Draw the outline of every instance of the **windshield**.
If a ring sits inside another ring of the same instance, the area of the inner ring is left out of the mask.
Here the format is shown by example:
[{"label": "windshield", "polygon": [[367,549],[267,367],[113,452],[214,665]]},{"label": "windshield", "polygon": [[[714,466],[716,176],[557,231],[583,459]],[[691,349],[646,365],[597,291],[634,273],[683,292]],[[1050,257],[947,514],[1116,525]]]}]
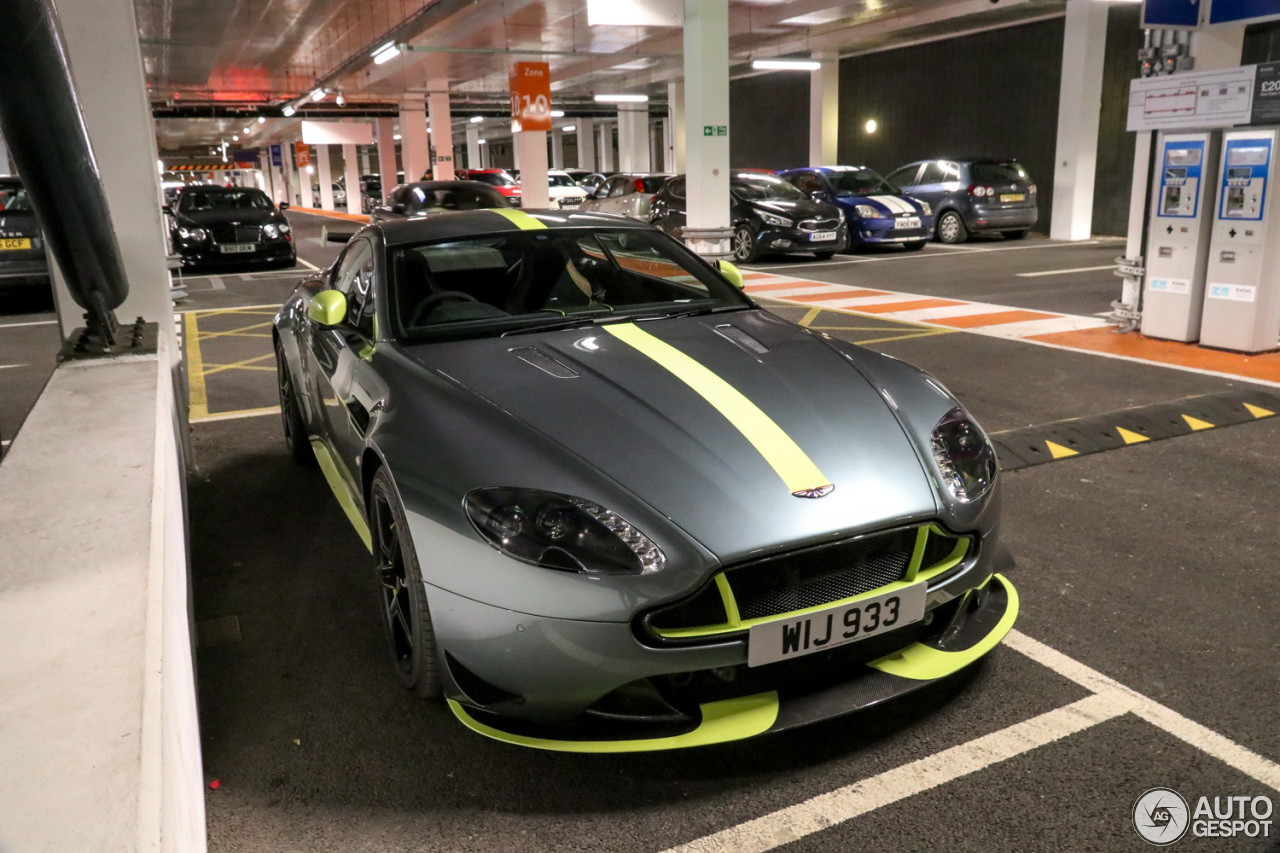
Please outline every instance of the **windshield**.
[{"label": "windshield", "polygon": [[470,179],[478,181],[495,186],[517,186],[516,182],[508,174],[501,172],[474,172],[470,175]]},{"label": "windshield", "polygon": [[882,178],[878,173],[870,169],[859,169],[839,172],[830,172],[827,176],[835,190],[837,197],[861,196],[883,194],[896,195],[899,191]]},{"label": "windshield", "polygon": [[567,325],[579,325],[750,306],[740,292],[713,271],[707,263],[658,231],[592,228],[522,231],[392,248],[388,288],[394,337],[415,341],[497,336]]},{"label": "windshield", "polygon": [[264,193],[257,190],[229,191],[223,190],[215,192],[188,189],[181,194],[179,211],[184,212],[247,209],[261,209],[270,210],[273,206]]},{"label": "windshield", "polygon": [[1015,161],[1005,161],[1001,162],[985,162],[973,163],[970,168],[972,180],[976,183],[989,184],[995,184],[1014,183],[1020,181],[1028,181],[1029,177],[1021,165]]},{"label": "windshield", "polygon": [[552,187],[559,187],[576,188],[577,185],[570,176],[566,175],[549,175],[549,185]]},{"label": "windshield", "polygon": [[761,174],[742,173],[732,176],[730,183],[731,190],[742,199],[751,201],[774,200],[804,200],[806,195],[790,183],[780,178]]},{"label": "windshield", "polygon": [[11,184],[2,184],[0,188],[0,209],[9,212],[31,212],[32,208],[29,198],[25,190],[21,185]]},{"label": "windshield", "polygon": [[504,208],[508,206],[504,198],[494,190],[486,186],[472,186],[425,188],[418,186],[410,187],[406,204],[407,209],[414,212],[442,210],[466,210]]}]

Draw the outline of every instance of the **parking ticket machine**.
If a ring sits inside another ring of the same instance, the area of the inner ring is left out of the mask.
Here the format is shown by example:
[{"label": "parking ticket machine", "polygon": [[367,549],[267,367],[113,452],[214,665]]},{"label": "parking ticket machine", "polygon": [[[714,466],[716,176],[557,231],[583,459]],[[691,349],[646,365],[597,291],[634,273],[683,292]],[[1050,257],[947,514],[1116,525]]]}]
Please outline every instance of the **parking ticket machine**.
[{"label": "parking ticket machine", "polygon": [[1206,346],[1254,354],[1276,349],[1280,338],[1280,213],[1269,177],[1276,172],[1277,128],[1252,128],[1224,133],[1218,190],[1206,278],[1200,344]]},{"label": "parking ticket machine", "polygon": [[1215,132],[1205,131],[1190,133],[1160,133],[1157,139],[1156,164],[1158,169],[1146,250],[1146,276],[1141,326],[1143,335],[1184,342],[1195,341],[1199,335],[1213,211],[1213,195],[1218,158],[1218,138]]}]

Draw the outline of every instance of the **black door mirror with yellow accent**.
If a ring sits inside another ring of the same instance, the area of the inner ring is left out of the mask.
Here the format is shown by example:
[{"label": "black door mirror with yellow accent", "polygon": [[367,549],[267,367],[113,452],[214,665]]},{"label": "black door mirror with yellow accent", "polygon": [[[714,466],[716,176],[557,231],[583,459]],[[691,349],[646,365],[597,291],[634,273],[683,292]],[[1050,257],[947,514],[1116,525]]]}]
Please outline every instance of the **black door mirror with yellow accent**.
[{"label": "black door mirror with yellow accent", "polygon": [[310,319],[319,325],[326,328],[335,326],[343,322],[347,314],[347,301],[344,294],[336,290],[324,290],[314,296],[308,306],[307,312]]}]

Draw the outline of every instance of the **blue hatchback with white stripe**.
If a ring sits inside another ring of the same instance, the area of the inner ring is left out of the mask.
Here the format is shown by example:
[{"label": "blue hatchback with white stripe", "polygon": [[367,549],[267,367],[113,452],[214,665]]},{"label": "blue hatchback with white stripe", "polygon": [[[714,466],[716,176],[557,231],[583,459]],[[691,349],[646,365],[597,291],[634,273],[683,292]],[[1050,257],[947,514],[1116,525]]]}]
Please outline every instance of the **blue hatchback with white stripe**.
[{"label": "blue hatchback with white stripe", "polygon": [[842,209],[848,223],[848,250],[855,250],[862,245],[901,244],[908,250],[921,250],[932,235],[934,224],[933,211],[928,203],[903,194],[874,170],[859,166],[830,166],[785,170],[777,173],[814,199],[832,202]]}]

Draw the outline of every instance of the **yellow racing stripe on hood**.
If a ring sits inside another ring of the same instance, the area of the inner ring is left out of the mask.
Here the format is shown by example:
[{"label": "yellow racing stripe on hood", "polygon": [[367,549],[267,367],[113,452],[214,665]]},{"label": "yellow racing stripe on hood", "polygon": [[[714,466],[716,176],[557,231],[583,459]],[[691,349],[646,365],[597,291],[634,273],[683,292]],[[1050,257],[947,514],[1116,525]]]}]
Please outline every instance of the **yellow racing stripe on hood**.
[{"label": "yellow racing stripe on hood", "polygon": [[492,209],[492,212],[501,216],[507,219],[514,224],[521,230],[535,230],[546,229],[545,225],[537,219],[522,211],[510,209]]},{"label": "yellow racing stripe on hood", "polygon": [[810,458],[773,420],[739,391],[696,360],[631,323],[606,325],[602,327],[608,333],[650,358],[688,386],[717,410],[746,438],[777,473],[791,492],[820,487],[830,483]]}]

